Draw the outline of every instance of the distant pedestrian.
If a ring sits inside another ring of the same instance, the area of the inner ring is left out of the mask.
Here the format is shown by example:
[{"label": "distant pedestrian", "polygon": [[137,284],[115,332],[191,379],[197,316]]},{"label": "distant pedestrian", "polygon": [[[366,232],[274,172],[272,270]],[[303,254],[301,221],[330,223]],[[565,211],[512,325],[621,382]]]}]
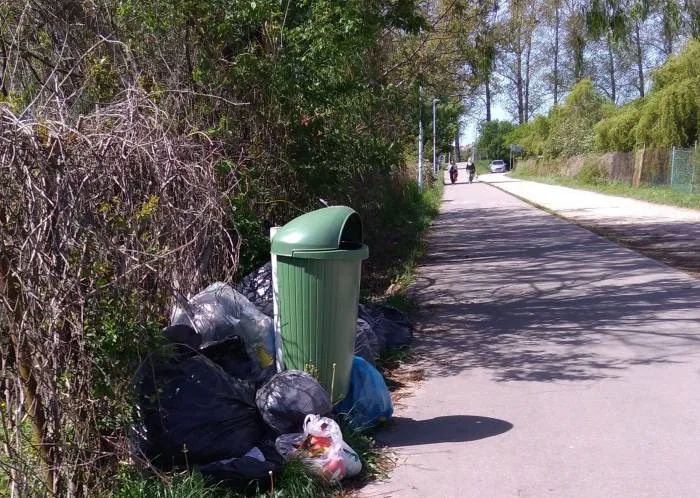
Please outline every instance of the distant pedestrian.
[{"label": "distant pedestrian", "polygon": [[457,181],[458,173],[458,169],[454,160],[453,161],[452,159],[451,164],[449,171],[450,179],[453,184]]}]

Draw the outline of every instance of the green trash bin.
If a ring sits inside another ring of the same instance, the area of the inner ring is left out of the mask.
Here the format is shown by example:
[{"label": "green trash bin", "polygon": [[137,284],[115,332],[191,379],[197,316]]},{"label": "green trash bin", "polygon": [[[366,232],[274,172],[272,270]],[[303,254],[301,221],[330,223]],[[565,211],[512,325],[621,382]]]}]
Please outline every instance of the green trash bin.
[{"label": "green trash bin", "polygon": [[363,242],[362,222],[358,214],[348,206],[334,206],[310,212],[293,220],[278,230],[272,238],[271,251],[274,257],[276,320],[281,339],[281,348],[278,344],[278,364],[287,369],[306,370],[317,377],[321,385],[331,393],[333,403],[344,399],[349,387],[358,307],[361,267],[361,262],[368,257],[368,248]]}]

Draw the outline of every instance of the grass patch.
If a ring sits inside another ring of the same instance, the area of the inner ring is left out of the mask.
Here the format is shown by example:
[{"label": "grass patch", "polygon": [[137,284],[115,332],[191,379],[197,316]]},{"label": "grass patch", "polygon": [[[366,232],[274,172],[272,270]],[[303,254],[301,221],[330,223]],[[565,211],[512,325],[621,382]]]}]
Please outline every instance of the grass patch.
[{"label": "grass patch", "polygon": [[368,482],[386,477],[393,466],[391,458],[381,450],[368,432],[354,430],[338,419],[345,442],[356,451],[362,463],[362,472],[357,476],[346,479],[339,483],[330,483],[312,473],[302,461],[291,458],[275,478],[271,491],[243,494],[207,479],[197,472],[164,473],[158,475],[134,470],[125,473],[119,477],[116,491],[110,494],[110,498],[240,498],[244,497],[267,498],[311,498],[352,496],[352,491],[361,487]]},{"label": "grass patch", "polygon": [[362,472],[357,476],[344,482],[345,488],[354,489],[374,480],[386,478],[393,465],[392,461],[381,449],[377,447],[376,442],[371,435],[371,431],[355,430],[349,427],[341,421],[339,421],[343,435],[343,439],[350,447],[354,449],[359,456],[362,463]]},{"label": "grass patch", "polygon": [[114,498],[225,498],[241,496],[222,487],[209,483],[197,472],[186,472],[175,474],[166,474],[158,476],[150,476],[136,472],[132,472],[119,478],[121,482],[117,491],[110,496]]},{"label": "grass patch", "polygon": [[700,210],[700,194],[694,194],[679,192],[663,186],[644,186],[634,187],[627,183],[617,182],[607,182],[601,181],[589,182],[584,179],[574,177],[544,176],[533,175],[523,171],[517,170],[510,174],[515,178],[568,187],[631,198],[658,204],[669,205]]},{"label": "grass patch", "polygon": [[273,492],[260,496],[280,498],[314,498],[319,497],[332,496],[333,490],[339,488],[336,486],[332,486],[325,482],[320,478],[313,475],[305,464],[301,461],[297,459],[291,459],[284,467]]}]

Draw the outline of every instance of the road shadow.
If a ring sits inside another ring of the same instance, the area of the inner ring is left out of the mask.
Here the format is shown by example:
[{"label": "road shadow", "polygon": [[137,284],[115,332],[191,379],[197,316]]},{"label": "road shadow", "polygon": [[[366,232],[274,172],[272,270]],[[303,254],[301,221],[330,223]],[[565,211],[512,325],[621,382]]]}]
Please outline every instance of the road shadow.
[{"label": "road shadow", "polygon": [[[700,282],[608,241],[589,231],[533,208],[491,187],[484,186],[472,195],[493,196],[493,207],[481,207],[478,199],[453,198],[434,223],[411,293],[419,304],[416,351],[423,354],[430,376],[451,376],[473,368],[488,368],[496,381],[587,381],[619,377],[628,368],[693,361],[700,350]],[[671,231],[683,231],[682,222]]]},{"label": "road shadow", "polygon": [[512,429],[513,425],[506,421],[494,418],[466,415],[451,415],[437,417],[425,420],[418,420],[402,417],[394,417],[392,425],[375,435],[378,442],[389,447],[422,445],[449,442],[469,442],[495,436],[506,432]]}]

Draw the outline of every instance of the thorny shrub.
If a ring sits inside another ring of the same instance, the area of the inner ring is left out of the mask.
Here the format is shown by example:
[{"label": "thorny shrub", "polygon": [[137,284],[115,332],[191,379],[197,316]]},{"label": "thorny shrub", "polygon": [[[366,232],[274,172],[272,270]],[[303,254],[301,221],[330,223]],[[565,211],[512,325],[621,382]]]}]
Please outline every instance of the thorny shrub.
[{"label": "thorny shrub", "polygon": [[173,292],[189,293],[214,279],[230,279],[237,264],[239,240],[227,223],[227,200],[234,191],[233,171],[223,175],[217,169],[218,145],[198,132],[171,132],[171,118],[142,93],[132,90],[124,92],[117,102],[72,122],[59,107],[39,120],[18,119],[7,107],[0,106],[0,387],[3,397],[0,412],[0,477],[13,495],[94,496],[96,485],[114,462],[126,455],[130,372],[153,340]]}]

